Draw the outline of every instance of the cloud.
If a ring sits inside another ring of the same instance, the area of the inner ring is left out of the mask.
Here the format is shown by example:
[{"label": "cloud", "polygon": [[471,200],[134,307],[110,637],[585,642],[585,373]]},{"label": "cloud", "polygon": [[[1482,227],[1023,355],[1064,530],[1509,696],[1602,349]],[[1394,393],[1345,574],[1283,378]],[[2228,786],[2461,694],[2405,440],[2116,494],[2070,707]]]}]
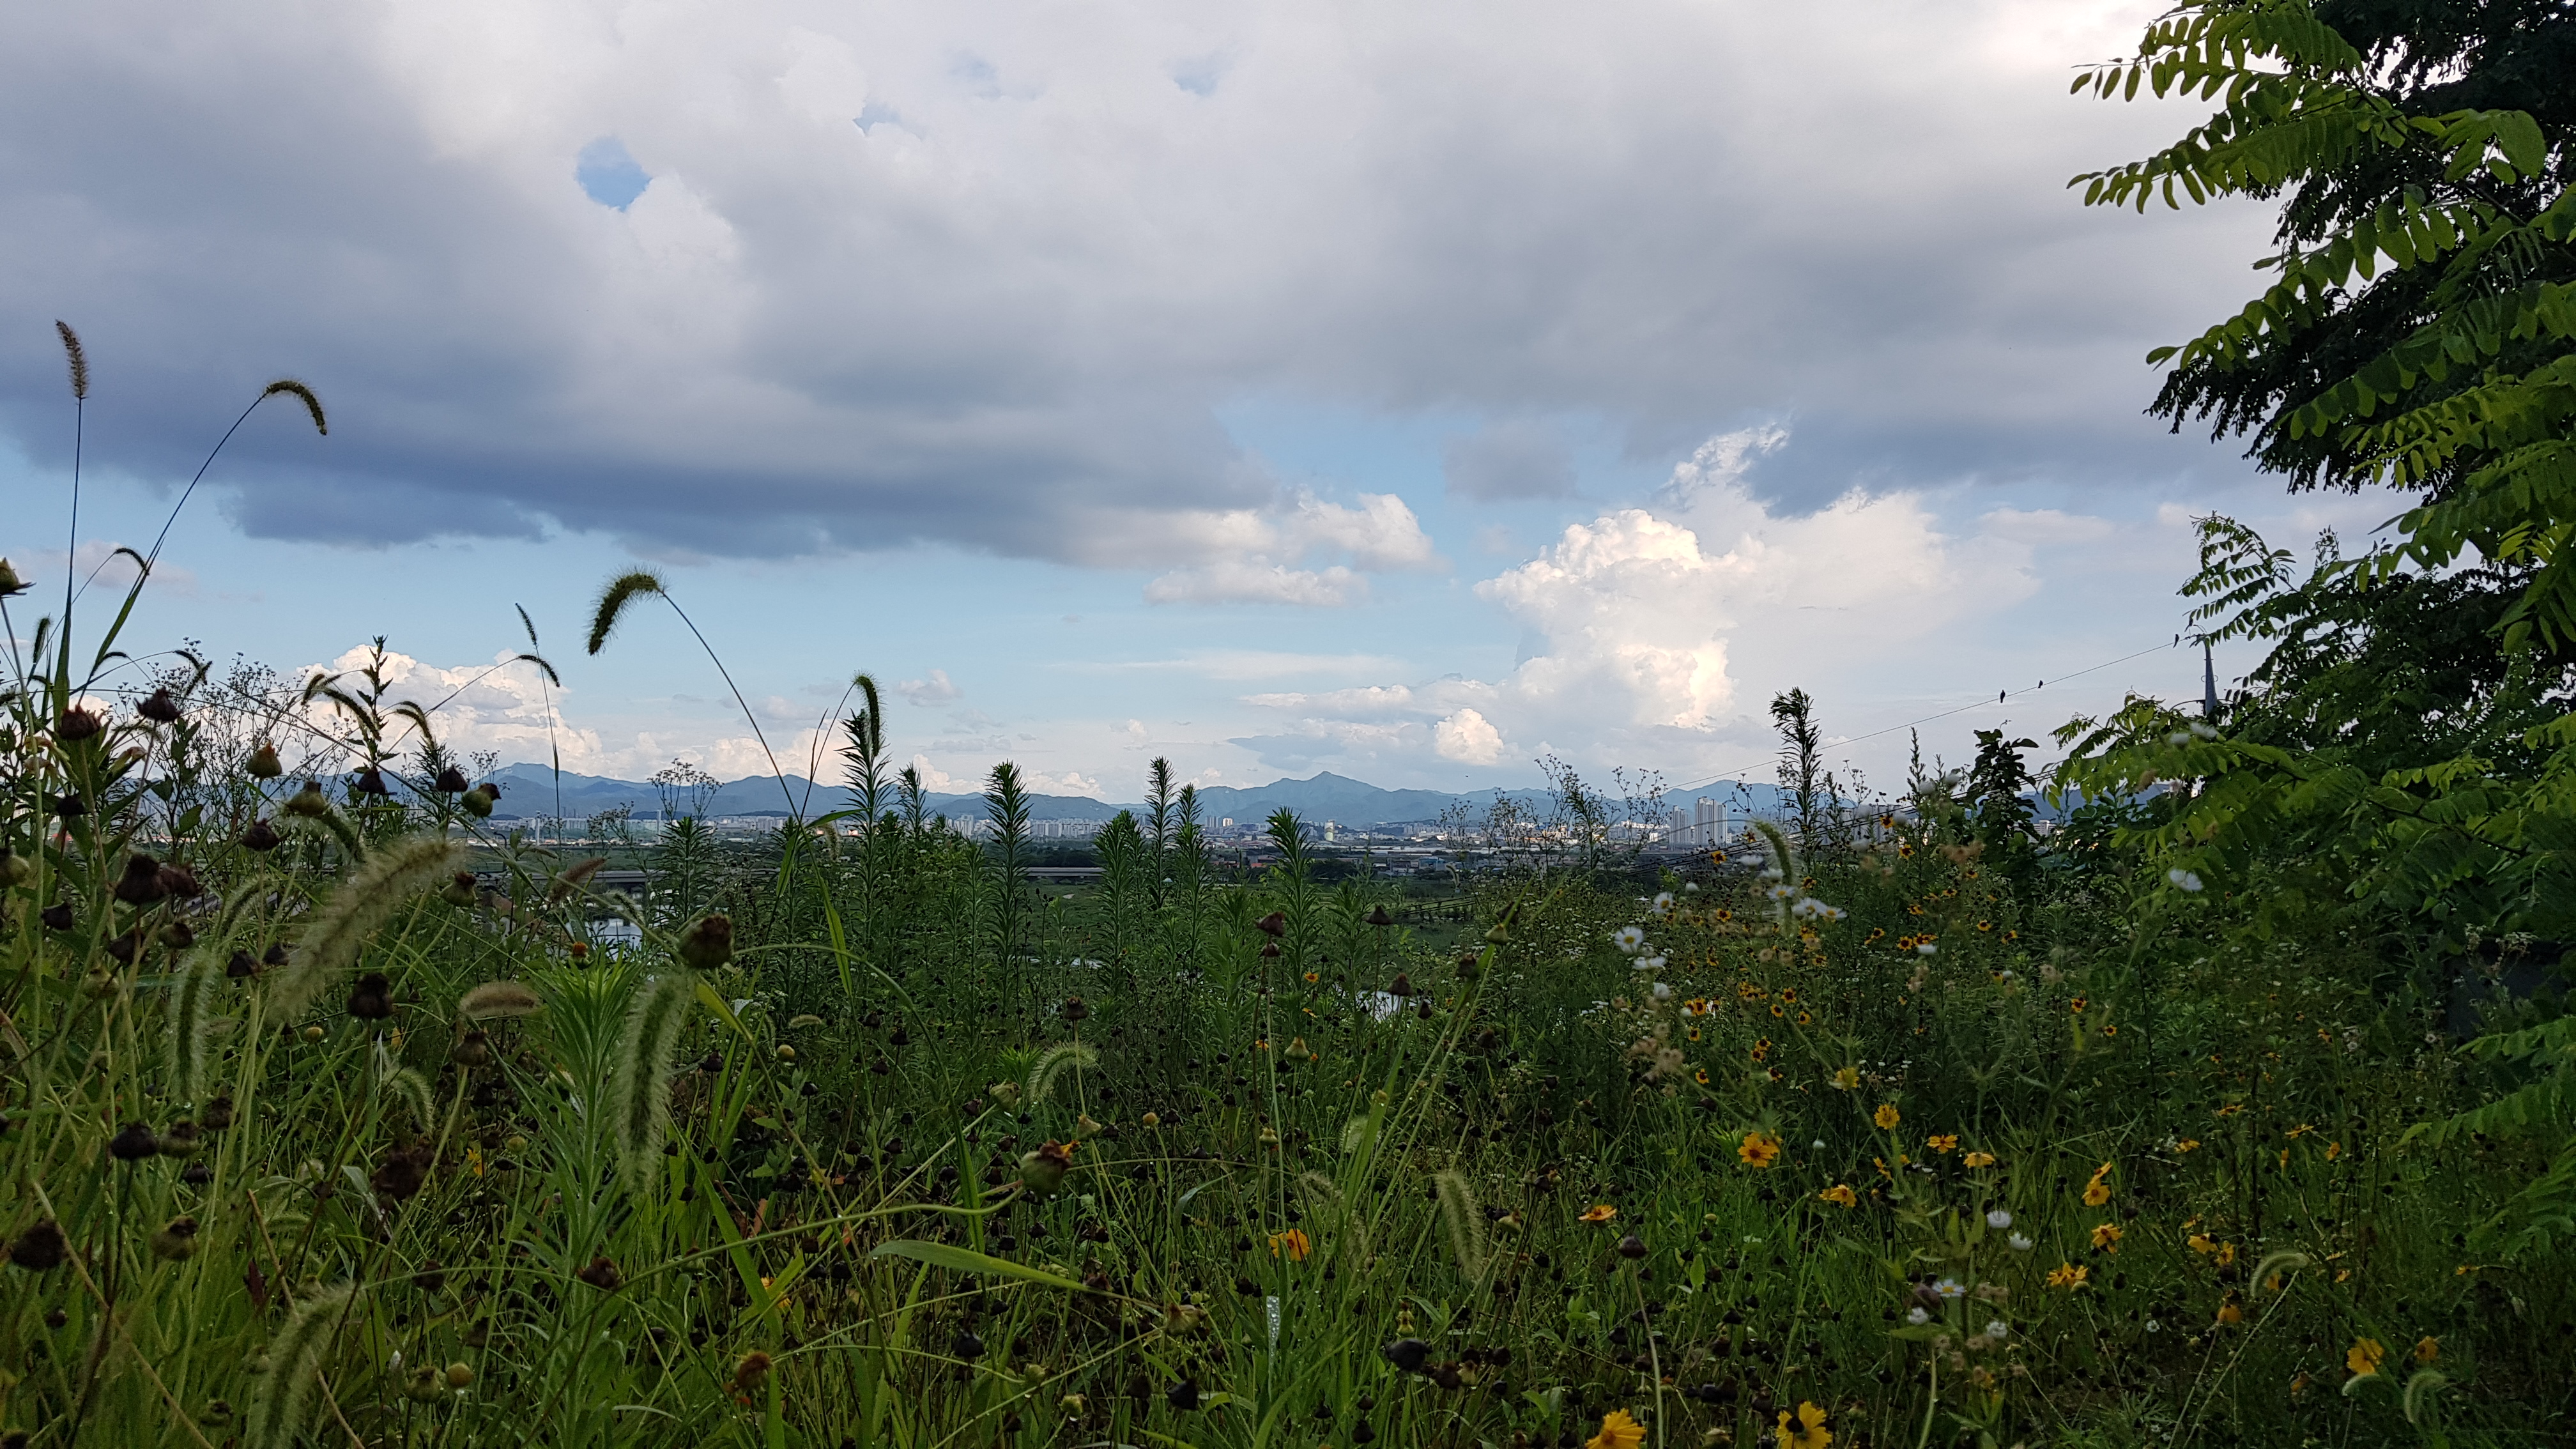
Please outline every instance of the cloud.
[{"label": "cloud", "polygon": [[[1199,565],[1166,573],[1147,585],[1144,598],[1153,603],[1267,603],[1333,607],[1354,603],[1368,592],[1361,571],[1431,570],[1443,564],[1409,506],[1394,494],[1361,494],[1356,509],[1300,492],[1278,508],[1180,516],[1165,526],[1208,560]],[[1352,562],[1316,569],[1294,567],[1317,554],[1346,555]]]},{"label": "cloud", "polygon": [[947,704],[963,698],[964,690],[952,682],[944,669],[933,668],[925,679],[904,680],[896,686],[898,693],[917,706],[933,706]]},{"label": "cloud", "polygon": [[[2058,473],[2116,486],[2202,456],[2137,415],[2140,353],[2233,304],[2266,225],[2254,207],[2139,220],[2076,207],[2063,177],[2154,149],[2185,116],[2065,97],[2065,66],[2127,47],[2156,4],[1973,0],[1945,6],[1712,4],[1135,5],[1115,12],[775,1],[637,9],[600,0],[459,0],[430,7],[126,0],[31,11],[0,56],[0,336],[43,339],[58,314],[84,329],[118,463],[148,482],[183,478],[227,409],[290,369],[317,386],[334,419],[328,440],[274,404],[246,424],[208,483],[253,534],[357,543],[591,529],[658,553],[763,556],[945,542],[1011,555],[1173,570],[1160,598],[1334,603],[1402,555],[1300,563],[1277,547],[1208,551],[1138,520],[1269,517],[1275,487],[1228,429],[1229,409],[1263,401],[1407,418],[1590,417],[1629,458],[1653,456],[1751,416],[1796,415],[1805,448],[1765,486],[1811,507],[1865,476],[1884,491],[1954,478]],[[60,359],[23,344],[0,356],[0,425],[46,467],[66,461]],[[1461,446],[1452,486],[1485,497],[1561,489],[1561,474],[1501,424]]]},{"label": "cloud", "polygon": [[1570,497],[1577,491],[1573,463],[1562,441],[1549,429],[1528,423],[1508,422],[1493,424],[1480,433],[1453,439],[1444,448],[1444,474],[1449,494],[1484,500],[1507,500]]},{"label": "cloud", "polygon": [[1592,763],[1659,761],[1681,769],[1768,743],[1768,692],[1887,661],[1967,619],[2005,610],[2034,592],[2034,546],[2100,538],[2108,525],[2078,515],[1989,512],[1972,533],[1947,531],[1921,493],[1851,491],[1805,513],[1761,502],[1753,476],[1791,450],[1786,429],[1762,426],[1716,435],[1690,453],[1646,506],[1612,509],[1565,528],[1549,547],[1474,587],[1525,635],[1522,659],[1504,676],[1254,694],[1246,702],[1293,718],[1286,730],[1246,740],[1275,763],[1294,745],[1308,759],[1326,759],[1321,743],[1484,767],[1567,740],[1567,752]]},{"label": "cloud", "polygon": [[1460,710],[1439,722],[1434,728],[1435,751],[1442,758],[1471,765],[1488,766],[1499,763],[1506,749],[1501,735],[1478,710],[1470,708]]}]

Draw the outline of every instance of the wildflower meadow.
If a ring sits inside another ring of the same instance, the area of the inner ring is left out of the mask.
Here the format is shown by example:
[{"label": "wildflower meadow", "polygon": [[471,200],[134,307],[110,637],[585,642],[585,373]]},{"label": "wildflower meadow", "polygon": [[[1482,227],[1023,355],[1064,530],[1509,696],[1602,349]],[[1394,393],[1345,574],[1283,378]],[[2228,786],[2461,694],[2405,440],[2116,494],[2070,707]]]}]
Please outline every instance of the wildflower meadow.
[{"label": "wildflower meadow", "polygon": [[[2576,1161],[2559,943],[2576,927],[2576,739],[2565,561],[2571,252],[2564,144],[2520,109],[2409,109],[2362,48],[2303,5],[2206,3],[2161,18],[2136,57],[2083,73],[2092,97],[2191,92],[2223,108],[2175,149],[2077,182],[2101,205],[2341,186],[2355,170],[2413,177],[2381,208],[2300,215],[2265,297],[2172,358],[2185,387],[2224,393],[2377,275],[2417,300],[2280,411],[2268,442],[2423,494],[2396,532],[2358,556],[2321,546],[2311,569],[2225,518],[2203,522],[2203,569],[2181,584],[2208,635],[2263,640],[2267,662],[2217,705],[2142,699],[2037,741],[1928,739],[1900,789],[1859,792],[1825,774],[1810,701],[1783,696],[1782,810],[1716,847],[1661,852],[1569,770],[1545,820],[1458,823],[1443,874],[1324,876],[1311,823],[1275,815],[1259,870],[1227,866],[1165,761],[1091,848],[1095,882],[1041,883],[1019,773],[994,768],[974,835],[930,808],[865,674],[839,722],[841,791],[756,839],[720,839],[684,814],[610,841],[539,839],[481,762],[442,746],[437,710],[366,671],[291,681],[128,635],[158,544],[121,598],[0,571],[11,653],[1,734],[0,1446],[760,1446],[1599,1449],[2570,1443],[2576,1429]],[[603,590],[584,647],[686,647],[671,666],[733,683],[662,577],[637,571]],[[303,410],[326,447],[324,398],[281,381],[251,405]],[[76,407],[90,387],[79,338],[64,327]]]}]

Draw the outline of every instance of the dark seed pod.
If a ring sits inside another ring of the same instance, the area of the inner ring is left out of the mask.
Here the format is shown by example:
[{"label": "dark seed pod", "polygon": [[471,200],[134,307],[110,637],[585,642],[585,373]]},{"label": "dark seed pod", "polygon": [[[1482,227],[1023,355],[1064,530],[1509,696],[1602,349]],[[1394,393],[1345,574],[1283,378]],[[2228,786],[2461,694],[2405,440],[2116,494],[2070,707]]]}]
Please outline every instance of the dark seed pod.
[{"label": "dark seed pod", "polygon": [[161,724],[174,723],[181,718],[181,708],[165,686],[156,689],[137,705],[137,711],[144,719]]},{"label": "dark seed pod", "polygon": [[303,818],[321,818],[330,814],[331,803],[317,781],[308,780],[303,787],[280,806],[285,813]]},{"label": "dark seed pod", "polygon": [[272,943],[261,956],[260,963],[263,968],[282,966],[288,963],[288,949],[281,943]]},{"label": "dark seed pod", "polygon": [[218,1132],[228,1129],[234,1122],[234,1104],[227,1094],[210,1099],[200,1114],[200,1123],[205,1130]]},{"label": "dark seed pod", "polygon": [[129,931],[107,941],[102,948],[110,958],[122,964],[132,965],[141,953],[143,942],[139,931]]},{"label": "dark seed pod", "polygon": [[172,899],[193,899],[204,894],[204,889],[191,870],[184,866],[165,864],[159,868],[157,879],[164,895]]},{"label": "dark seed pod", "polygon": [[1176,1410],[1186,1412],[1198,1410],[1201,1403],[1201,1392],[1194,1382],[1184,1379],[1175,1381],[1165,1391],[1166,1401]]},{"label": "dark seed pod", "polygon": [[158,1137],[157,1148],[161,1155],[182,1159],[195,1156],[201,1144],[200,1130],[194,1122],[182,1120],[173,1123]]},{"label": "dark seed pod", "polygon": [[970,1362],[980,1359],[985,1351],[985,1343],[971,1331],[961,1330],[953,1337],[949,1346],[952,1357]]},{"label": "dark seed pod", "polygon": [[1398,973],[1388,988],[1388,994],[1400,998],[1408,998],[1416,994],[1417,989],[1411,982],[1407,973]]},{"label": "dark seed pod", "polygon": [[471,907],[477,900],[477,879],[471,872],[460,871],[454,874],[448,884],[441,889],[440,898],[449,905],[459,907]]},{"label": "dark seed pod", "polygon": [[161,863],[151,856],[139,853],[128,856],[122,876],[114,889],[115,898],[128,904],[147,905],[162,899],[165,893],[160,881]]},{"label": "dark seed pod", "polygon": [[1391,1363],[1404,1372],[1418,1372],[1426,1361],[1430,1345],[1416,1338],[1402,1338],[1381,1346],[1381,1353]]},{"label": "dark seed pod", "polygon": [[1285,937],[1287,924],[1284,912],[1275,911],[1257,920],[1255,924],[1260,931],[1275,938]]},{"label": "dark seed pod", "polygon": [[244,848],[257,853],[267,853],[281,843],[281,837],[266,818],[255,819],[244,831],[239,842]]},{"label": "dark seed pod", "polygon": [[184,1261],[196,1252],[199,1226],[194,1217],[183,1215],[173,1219],[151,1237],[149,1246],[154,1255],[166,1261]]},{"label": "dark seed pod", "polygon": [[99,735],[106,726],[99,715],[85,708],[73,707],[62,712],[57,718],[54,732],[57,739],[65,743],[79,743]]},{"label": "dark seed pod", "polygon": [[119,1161],[136,1162],[156,1156],[159,1149],[158,1139],[149,1127],[140,1122],[131,1122],[124,1127],[109,1141],[108,1148],[111,1155]]},{"label": "dark seed pod", "polygon": [[213,1179],[212,1169],[202,1160],[191,1160],[180,1173],[180,1181],[188,1186],[201,1187],[208,1185]]},{"label": "dark seed pod", "polygon": [[393,1006],[390,996],[388,979],[381,973],[371,972],[360,977],[354,985],[347,1002],[349,1015],[362,1020],[379,1020],[391,1017]]},{"label": "dark seed pod", "polygon": [[53,797],[51,804],[52,813],[58,818],[66,822],[83,817],[89,812],[84,797],[75,792]]},{"label": "dark seed pod", "polygon": [[224,970],[228,978],[239,980],[255,977],[260,969],[257,962],[245,951],[238,950],[233,952]]},{"label": "dark seed pod", "polygon": [[699,919],[684,932],[678,944],[677,953],[683,963],[695,969],[712,971],[726,965],[733,956],[733,925],[728,915],[713,913]]},{"label": "dark seed pod", "polygon": [[59,1266],[68,1258],[68,1244],[59,1226],[52,1219],[40,1219],[19,1235],[9,1246],[9,1259],[17,1266],[31,1271],[44,1272]]},{"label": "dark seed pod", "polygon": [[450,765],[440,770],[433,783],[433,789],[438,793],[461,794],[471,788],[465,776],[456,766]]},{"label": "dark seed pod", "polygon": [[1381,928],[1390,927],[1396,923],[1394,918],[1387,910],[1382,902],[1374,907],[1366,919],[1366,924]]},{"label": "dark seed pod", "polygon": [[379,1196],[401,1201],[417,1194],[425,1183],[432,1158],[430,1149],[425,1146],[392,1152],[370,1177],[370,1185]]},{"label": "dark seed pod", "polygon": [[351,789],[357,794],[379,797],[387,797],[392,793],[380,770],[371,767],[356,774],[351,783]]},{"label": "dark seed pod", "polygon": [[1279,959],[1284,953],[1276,940],[1265,941],[1258,954],[1264,959]]},{"label": "dark seed pod", "polygon": [[68,932],[74,929],[77,923],[73,907],[67,903],[58,903],[42,910],[39,914],[40,921],[47,929],[59,932]]},{"label": "dark seed pod", "polygon": [[157,937],[161,945],[173,951],[185,951],[195,944],[194,929],[185,921],[174,921],[162,927]]},{"label": "dark seed pod", "polygon": [[465,1033],[451,1050],[451,1060],[461,1067],[476,1068],[489,1066],[493,1059],[488,1033],[477,1030]]},{"label": "dark seed pod", "polygon": [[[576,1271],[575,1276],[581,1281],[604,1292],[614,1292],[623,1284],[622,1274],[615,1264],[605,1256],[595,1256],[591,1263]],[[764,1373],[767,1367],[766,1355],[754,1355],[763,1359],[761,1368]]]},{"label": "dark seed pod", "polygon": [[1079,1022],[1087,1019],[1091,1010],[1079,995],[1067,998],[1061,1009],[1062,1017],[1069,1022]]}]

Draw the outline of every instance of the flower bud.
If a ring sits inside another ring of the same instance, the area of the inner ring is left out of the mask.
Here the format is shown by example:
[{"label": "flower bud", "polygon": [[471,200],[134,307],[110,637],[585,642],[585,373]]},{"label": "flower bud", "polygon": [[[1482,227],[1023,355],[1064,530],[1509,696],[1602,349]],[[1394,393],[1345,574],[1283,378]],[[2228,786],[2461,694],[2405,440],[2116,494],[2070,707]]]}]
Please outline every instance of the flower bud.
[{"label": "flower bud", "polygon": [[255,819],[244,831],[239,842],[246,849],[256,853],[266,853],[281,843],[281,836],[266,818]]},{"label": "flower bud", "polygon": [[283,773],[281,761],[273,744],[263,739],[255,746],[245,764],[245,772],[256,779],[274,779]]},{"label": "flower bud", "polygon": [[95,712],[76,706],[62,712],[57,719],[54,732],[58,741],[68,744],[84,742],[99,735],[105,727],[103,720]]},{"label": "flower bud", "polygon": [[150,1236],[149,1246],[154,1255],[166,1261],[184,1261],[196,1252],[199,1225],[192,1216],[180,1215]]},{"label": "flower bud", "polygon": [[8,1255],[11,1262],[21,1268],[36,1272],[48,1271],[61,1265],[68,1258],[68,1244],[59,1226],[50,1219],[40,1219],[17,1237],[9,1246]]},{"label": "flower bud", "polygon": [[120,1161],[135,1162],[153,1157],[158,1151],[158,1141],[151,1129],[141,1122],[130,1122],[111,1138],[108,1147],[111,1156]]},{"label": "flower bud", "polygon": [[1052,1193],[1059,1187],[1072,1165],[1070,1152],[1059,1143],[1049,1139],[1040,1148],[1023,1155],[1020,1166],[1022,1183],[1031,1191],[1040,1194]]},{"label": "flower bud", "polygon": [[467,779],[457,767],[450,765],[438,772],[432,787],[437,793],[452,794],[462,794],[470,788]]},{"label": "flower bud", "polygon": [[470,1386],[475,1380],[475,1374],[470,1366],[462,1362],[455,1362],[447,1366],[444,1376],[446,1384],[453,1390],[462,1390]]},{"label": "flower bud", "polygon": [[280,807],[285,813],[303,818],[321,818],[330,815],[332,805],[317,781],[308,780],[301,789]]},{"label": "flower bud", "polygon": [[477,899],[477,882],[473,873],[460,871],[454,874],[449,882],[440,890],[440,899],[450,905],[460,907],[471,907]]},{"label": "flower bud", "polygon": [[137,712],[145,719],[158,724],[174,723],[182,717],[179,705],[166,687],[156,689],[137,706]]},{"label": "flower bud", "polygon": [[160,862],[149,855],[136,853],[127,857],[122,875],[114,890],[116,900],[135,905],[147,905],[162,899],[165,893],[160,882]]},{"label": "flower bud", "polygon": [[487,781],[462,795],[459,802],[468,815],[478,818],[487,818],[492,814],[500,792],[497,784]]},{"label": "flower bud", "polygon": [[684,932],[678,944],[677,955],[683,963],[698,970],[711,971],[726,965],[733,956],[733,928],[729,916],[717,913],[701,917]]}]

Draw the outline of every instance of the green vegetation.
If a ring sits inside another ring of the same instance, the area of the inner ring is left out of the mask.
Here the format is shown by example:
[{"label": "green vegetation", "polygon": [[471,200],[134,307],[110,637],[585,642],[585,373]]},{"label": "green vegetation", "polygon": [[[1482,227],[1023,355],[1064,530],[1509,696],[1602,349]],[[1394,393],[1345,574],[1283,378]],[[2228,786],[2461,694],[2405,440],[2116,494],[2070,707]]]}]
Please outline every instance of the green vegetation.
[{"label": "green vegetation", "polygon": [[[2576,716],[2569,716],[2569,229],[2562,119],[2491,107],[2422,115],[2384,36],[2358,49],[2302,5],[2186,6],[2088,86],[2226,97],[2212,125],[2153,161],[2089,178],[2091,200],[2289,192],[2281,288],[2183,351],[2180,378],[2235,391],[2224,426],[2264,427],[2269,465],[2422,489],[2391,544],[2309,570],[2228,520],[2209,520],[2193,595],[2211,632],[2270,640],[2270,656],[2215,723],[2147,700],[2062,730],[2055,830],[2034,821],[2027,741],[1981,733],[1969,769],[1918,768],[1901,796],[1852,804],[1823,770],[1813,701],[1777,703],[1792,817],[1721,851],[1648,863],[1616,844],[1615,810],[1559,765],[1559,830],[1515,817],[1508,864],[1433,902],[1318,871],[1297,820],[1270,822],[1277,866],[1247,882],[1212,869],[1192,795],[1157,761],[1148,801],[1094,841],[1095,887],[1041,891],[1017,772],[993,772],[987,839],[950,830],[892,758],[875,684],[852,681],[843,808],[743,846],[675,818],[633,842],[644,890],[492,825],[497,796],[372,669],[300,684],[119,644],[150,559],[104,628],[74,595],[14,641],[0,749],[6,986],[0,986],[0,1444],[25,1445],[1461,1446],[2559,1443],[2576,1408],[2576,1036],[2550,981],[2576,886]],[[632,573],[603,595],[587,645],[688,619],[659,578]],[[2492,52],[2464,45],[2435,68],[2474,75]]]}]

